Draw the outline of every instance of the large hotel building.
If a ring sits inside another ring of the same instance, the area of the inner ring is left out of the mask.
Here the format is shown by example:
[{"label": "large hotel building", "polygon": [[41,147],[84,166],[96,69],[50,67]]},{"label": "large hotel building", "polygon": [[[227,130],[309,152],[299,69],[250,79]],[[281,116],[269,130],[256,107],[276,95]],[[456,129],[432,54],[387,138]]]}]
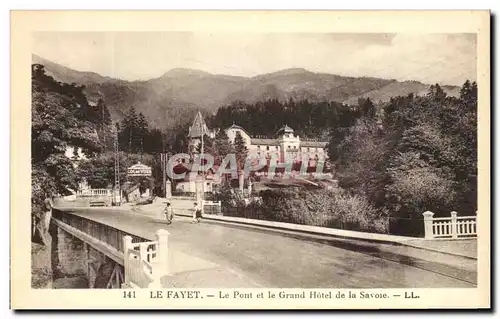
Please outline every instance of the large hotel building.
[{"label": "large hotel building", "polygon": [[[253,137],[243,128],[235,124],[225,130],[230,142],[234,143],[237,133],[241,135],[248,150],[248,155],[254,158],[264,156],[269,159],[272,157],[277,158],[279,162],[302,161],[304,158],[313,161],[323,161],[327,159],[326,147],[329,142],[304,139],[301,140],[299,136],[295,134],[293,129],[286,125],[277,131],[275,138],[257,138]],[[189,131],[189,143],[190,151],[193,151],[201,141],[202,131],[207,136],[214,138],[216,132],[208,128],[200,112],[198,112]]]}]

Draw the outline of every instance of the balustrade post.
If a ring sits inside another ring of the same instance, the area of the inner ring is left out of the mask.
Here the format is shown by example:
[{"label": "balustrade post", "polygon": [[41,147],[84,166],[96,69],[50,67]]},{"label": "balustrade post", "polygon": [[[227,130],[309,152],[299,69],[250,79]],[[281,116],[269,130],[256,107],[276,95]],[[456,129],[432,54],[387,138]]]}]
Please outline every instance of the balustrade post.
[{"label": "balustrade post", "polygon": [[166,183],[165,187],[166,191],[166,198],[168,199],[172,197],[172,188],[170,180],[167,180]]},{"label": "balustrade post", "polygon": [[158,268],[154,270],[157,271],[159,276],[168,275],[169,271],[169,265],[168,244],[168,240],[169,232],[163,229],[161,229],[156,232],[157,246],[156,256],[157,260],[157,266]]},{"label": "balustrade post", "polygon": [[458,237],[458,231],[457,216],[457,212],[453,211],[451,213],[451,234],[453,239],[459,238]]},{"label": "balustrade post", "polygon": [[433,222],[433,215],[435,214],[429,211],[427,211],[423,213],[424,219],[425,239],[432,239],[434,238],[433,227],[432,228]]},{"label": "balustrade post", "polygon": [[132,237],[127,235],[123,237],[123,242],[124,270],[124,281],[127,286],[129,283],[129,276],[128,272],[129,266],[128,267],[129,259],[129,254],[128,252],[132,245]]},{"label": "balustrade post", "polygon": [[139,249],[140,255],[140,260],[143,261],[147,261],[147,243],[140,243],[139,245],[140,251]]}]

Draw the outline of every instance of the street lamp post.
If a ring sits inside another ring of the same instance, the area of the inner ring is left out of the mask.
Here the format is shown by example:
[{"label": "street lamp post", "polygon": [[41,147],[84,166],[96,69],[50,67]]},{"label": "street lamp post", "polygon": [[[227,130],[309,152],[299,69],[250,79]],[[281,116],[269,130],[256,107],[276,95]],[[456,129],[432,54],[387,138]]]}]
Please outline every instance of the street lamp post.
[{"label": "street lamp post", "polygon": [[[202,215],[204,212],[204,204],[203,206],[204,200],[204,190],[205,178],[204,171],[202,171],[202,175],[201,200],[201,209]],[[201,153],[200,164],[204,156],[203,157],[204,152],[204,134],[205,134],[204,130],[204,126],[202,123],[201,136]],[[204,167],[203,163],[202,166],[203,167]]]}]

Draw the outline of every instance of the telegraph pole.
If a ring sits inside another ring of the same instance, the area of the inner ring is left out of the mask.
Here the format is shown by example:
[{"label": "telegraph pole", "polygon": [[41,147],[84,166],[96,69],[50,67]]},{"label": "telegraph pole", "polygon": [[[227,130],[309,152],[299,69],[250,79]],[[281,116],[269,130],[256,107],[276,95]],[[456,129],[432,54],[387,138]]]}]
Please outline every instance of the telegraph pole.
[{"label": "telegraph pole", "polygon": [[114,167],[115,181],[114,185],[115,191],[114,199],[115,205],[121,206],[121,192],[120,177],[119,156],[119,146],[118,135],[118,131],[115,126],[114,133],[114,154],[115,152]]},{"label": "telegraph pole", "polygon": [[167,159],[167,155],[166,153],[162,153],[160,154],[161,158],[162,176],[163,183],[162,185],[162,189],[163,189],[165,193],[165,197],[167,196],[166,181],[166,171]]}]

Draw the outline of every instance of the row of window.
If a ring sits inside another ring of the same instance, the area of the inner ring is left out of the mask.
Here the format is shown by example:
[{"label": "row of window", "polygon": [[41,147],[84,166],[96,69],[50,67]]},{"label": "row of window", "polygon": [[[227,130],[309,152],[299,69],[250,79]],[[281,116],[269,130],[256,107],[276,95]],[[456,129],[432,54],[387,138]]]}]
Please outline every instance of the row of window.
[{"label": "row of window", "polygon": [[[307,147],[307,152],[315,152],[316,150],[316,148],[313,148]],[[266,146],[266,150],[268,151],[270,150],[270,146]],[[258,150],[261,150],[261,146],[259,144],[257,147]],[[278,150],[279,150],[279,146],[275,146],[275,149]],[[288,149],[292,149],[291,145],[288,145]],[[297,149],[297,146],[295,145],[294,144],[293,149]],[[322,149],[321,148],[317,148],[319,149],[317,150],[321,152]],[[305,148],[303,147],[302,149],[304,150]]]}]

